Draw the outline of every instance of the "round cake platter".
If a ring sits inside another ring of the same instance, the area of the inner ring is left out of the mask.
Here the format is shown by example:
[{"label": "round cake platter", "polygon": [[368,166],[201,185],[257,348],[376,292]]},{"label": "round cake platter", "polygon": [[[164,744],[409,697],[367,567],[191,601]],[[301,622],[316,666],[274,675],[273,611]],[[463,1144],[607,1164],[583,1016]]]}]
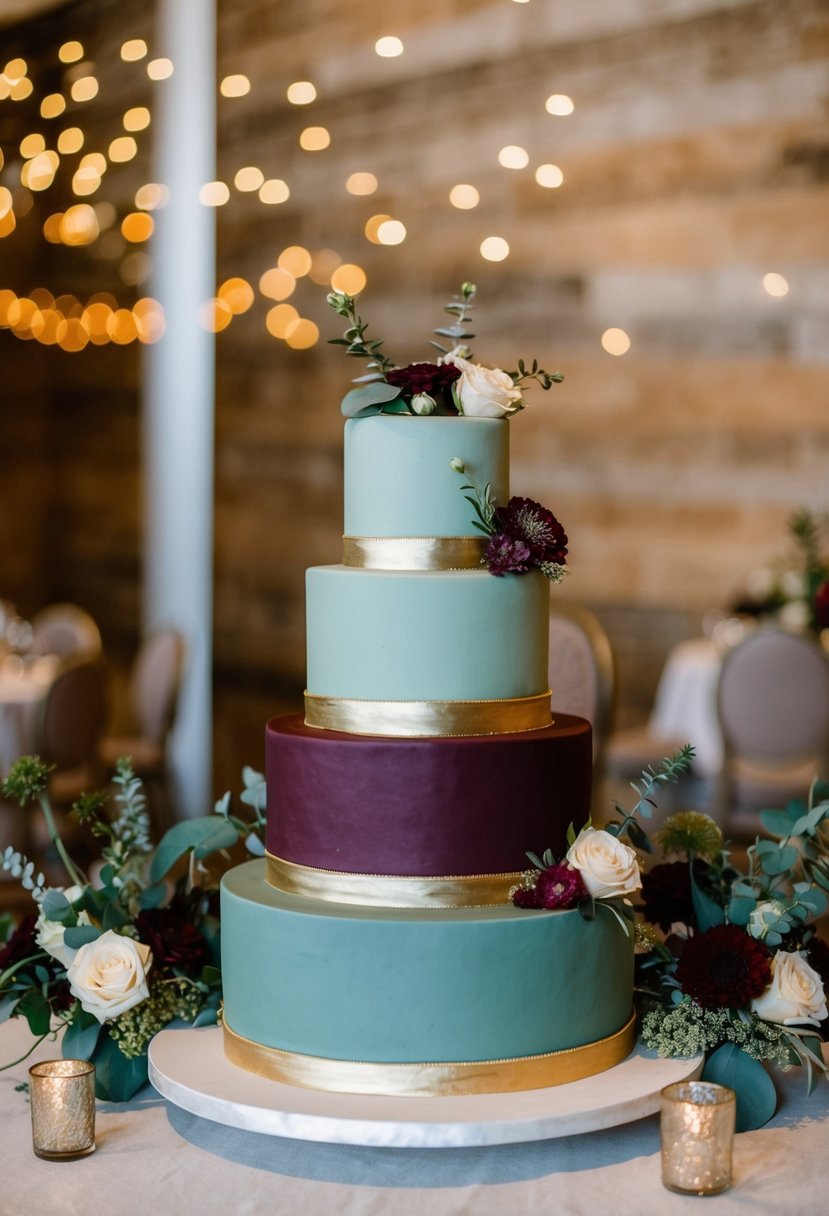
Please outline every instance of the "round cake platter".
[{"label": "round cake platter", "polygon": [[442,1097],[393,1097],[325,1092],[290,1086],[246,1072],[226,1061],[220,1027],[163,1030],[150,1042],[148,1077],[159,1093],[175,1105],[198,1116],[243,1130],[308,1141],[381,1147],[450,1148],[516,1143],[556,1138],[600,1130],[646,1117],[659,1109],[659,1091],[668,1084],[696,1078],[702,1070],[702,1057],[665,1060],[639,1045],[622,1063],[593,1077],[550,1088],[508,1093]]}]

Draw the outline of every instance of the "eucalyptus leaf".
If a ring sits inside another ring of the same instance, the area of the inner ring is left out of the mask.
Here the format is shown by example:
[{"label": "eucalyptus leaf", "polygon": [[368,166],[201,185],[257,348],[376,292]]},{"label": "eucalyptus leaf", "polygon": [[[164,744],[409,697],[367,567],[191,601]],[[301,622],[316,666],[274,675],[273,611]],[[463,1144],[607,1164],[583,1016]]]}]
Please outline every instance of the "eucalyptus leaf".
[{"label": "eucalyptus leaf", "polygon": [[726,1043],[714,1051],[707,1060],[702,1075],[702,1080],[726,1086],[734,1090],[737,1096],[736,1127],[737,1132],[754,1130],[764,1125],[774,1114],[777,1102],[776,1092],[772,1081],[762,1064],[733,1043]]},{"label": "eucalyptus leaf", "polygon": [[102,925],[104,930],[115,930],[123,927],[131,923],[131,918],[117,902],[113,901],[106,905],[103,912],[102,919]]},{"label": "eucalyptus leaf", "polygon": [[356,418],[364,418],[379,415],[382,411],[383,406],[378,404],[376,405],[369,405],[358,411],[354,416]]},{"label": "eucalyptus leaf", "polygon": [[101,930],[95,926],[89,925],[81,925],[67,928],[64,933],[64,943],[66,947],[75,950],[88,943],[97,940],[101,935]]},{"label": "eucalyptus leaf", "polygon": [[14,1013],[19,1000],[18,993],[12,995],[0,996],[0,1024],[9,1019]]},{"label": "eucalyptus leaf", "polygon": [[342,413],[347,417],[355,417],[367,406],[382,405],[401,396],[401,387],[388,384],[386,381],[375,381],[351,390],[346,394],[341,403]]},{"label": "eucalyptus leaf", "polygon": [[239,834],[234,826],[222,817],[212,815],[183,820],[167,831],[157,847],[150,866],[150,883],[159,882],[177,862],[190,851],[194,852],[197,858],[202,858],[216,851],[231,847],[236,843]]},{"label": "eucalyptus leaf", "polygon": [[67,1027],[62,1040],[62,1053],[65,1058],[90,1060],[94,1052],[103,1027],[93,1015],[79,1007],[76,1012],[71,1023]]},{"label": "eucalyptus leaf", "polygon": [[801,803],[793,815],[788,808],[784,810],[763,810],[760,814],[760,820],[765,831],[770,835],[780,838],[785,838],[791,835],[794,823],[796,822],[803,807]]},{"label": "eucalyptus leaf", "polygon": [[51,889],[46,892],[41,904],[41,911],[44,919],[59,923],[64,923],[74,915],[72,907],[63,892],[57,889]]},{"label": "eucalyptus leaf", "polygon": [[16,1014],[26,1018],[32,1035],[39,1038],[49,1032],[51,1011],[47,1000],[39,990],[32,988],[24,993],[17,1005]]},{"label": "eucalyptus leaf", "polygon": [[210,985],[221,983],[221,971],[216,967],[209,965],[205,965],[202,969],[200,978],[203,983]]},{"label": "eucalyptus leaf", "polygon": [[147,1054],[132,1058],[125,1057],[107,1033],[100,1038],[94,1054],[94,1061],[96,1068],[96,1078],[95,1091],[98,1098],[106,1101],[121,1102],[129,1100],[148,1080]]},{"label": "eucalyptus leaf", "polygon": [[693,870],[693,866],[689,866],[692,901],[697,926],[700,932],[704,932],[713,927],[724,923],[725,917],[723,909],[705,892],[698,885]]},{"label": "eucalyptus leaf", "polygon": [[211,1007],[206,1007],[201,1010],[192,1023],[193,1028],[211,1025],[215,1025],[217,1021],[217,1011]]},{"label": "eucalyptus leaf", "polygon": [[166,899],[168,894],[167,884],[163,882],[159,882],[144,889],[140,894],[138,898],[139,907],[142,909],[147,909],[160,907]]},{"label": "eucalyptus leaf", "polygon": [[407,414],[411,413],[409,406],[402,396],[383,405],[381,412],[387,414]]},{"label": "eucalyptus leaf", "polygon": [[792,828],[792,835],[799,836],[813,834],[814,830],[823,819],[825,815],[825,809],[819,806],[797,819]]},{"label": "eucalyptus leaf", "polygon": [[739,926],[743,926],[747,925],[751,914],[754,910],[756,906],[756,901],[753,897],[739,896],[735,896],[730,902],[728,906],[728,919],[730,923]]},{"label": "eucalyptus leaf", "polygon": [[787,873],[797,862],[799,856],[798,851],[794,846],[774,846],[772,850],[764,850],[760,857],[760,864],[765,874],[771,877]]}]

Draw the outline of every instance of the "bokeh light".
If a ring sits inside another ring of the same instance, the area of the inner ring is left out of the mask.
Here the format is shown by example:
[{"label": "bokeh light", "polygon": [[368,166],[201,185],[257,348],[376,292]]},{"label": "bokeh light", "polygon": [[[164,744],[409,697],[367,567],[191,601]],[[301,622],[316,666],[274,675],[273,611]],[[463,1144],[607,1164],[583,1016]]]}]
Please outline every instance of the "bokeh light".
[{"label": "bokeh light", "polygon": [[25,159],[29,159],[44,151],[46,147],[45,139],[40,133],[31,133],[22,139],[19,146],[20,153]]},{"label": "bokeh light", "polygon": [[252,305],[254,301],[254,291],[250,284],[244,279],[240,277],[231,277],[221,284],[217,292],[217,298],[223,301],[234,315],[239,315],[247,311]]},{"label": "bokeh light", "polygon": [[203,303],[199,311],[199,322],[202,327],[210,332],[217,333],[222,331],[230,324],[233,315],[228,305],[218,298],[214,298]]},{"label": "bokeh light", "polygon": [[315,86],[310,81],[296,81],[289,85],[286,93],[287,99],[291,104],[298,105],[304,105],[312,103],[317,98],[317,92]]},{"label": "bokeh light", "polygon": [[529,154],[523,147],[516,145],[507,145],[501,149],[498,155],[498,161],[503,167],[515,170],[519,170],[525,168],[529,162]]},{"label": "bokeh light", "polygon": [[147,54],[148,48],[146,42],[142,39],[131,39],[124,42],[121,47],[120,52],[121,59],[127,62],[132,62],[142,60]]},{"label": "bokeh light", "polygon": [[97,238],[100,232],[100,228],[98,218],[92,206],[84,203],[70,206],[63,215],[60,224],[60,235],[62,243],[72,246],[85,245],[89,244]]},{"label": "bokeh light", "polygon": [[264,272],[259,281],[259,289],[261,294],[271,299],[279,301],[287,299],[294,291],[296,284],[294,276],[284,269],[273,267]]},{"label": "bokeh light", "polygon": [[456,208],[465,210],[475,208],[481,199],[478,191],[474,186],[467,184],[458,184],[451,189],[449,195],[450,203]]},{"label": "bokeh light", "polygon": [[393,36],[383,36],[375,42],[375,51],[378,56],[386,58],[391,58],[400,56],[404,50],[404,46],[402,41],[399,37]]},{"label": "bokeh light", "polygon": [[393,219],[392,216],[383,213],[375,215],[369,218],[364,227],[364,231],[365,235],[372,243],[379,244],[378,231],[381,225]]},{"label": "bokeh light", "polygon": [[290,196],[290,190],[287,184],[281,179],[269,179],[264,181],[259,190],[259,197],[262,202],[269,205],[281,204],[286,201]]},{"label": "bokeh light", "polygon": [[220,93],[227,98],[235,98],[247,95],[250,91],[251,85],[248,77],[243,74],[232,74],[223,78],[220,84]]},{"label": "bokeh light", "polygon": [[165,185],[158,183],[146,183],[137,190],[134,198],[136,209],[151,211],[165,207],[169,198],[169,190]]},{"label": "bokeh light", "polygon": [[564,180],[564,176],[562,171],[557,165],[550,163],[540,165],[536,170],[535,177],[536,182],[541,186],[547,188],[557,188],[561,186]]},{"label": "bokeh light", "polygon": [[143,297],[137,301],[132,310],[136,325],[138,338],[142,343],[149,344],[156,342],[163,336],[166,328],[166,322],[162,306],[158,301],[150,297]]},{"label": "bokeh light", "polygon": [[121,136],[111,141],[108,151],[108,156],[110,161],[116,163],[123,163],[127,162],[135,157],[137,153],[137,144],[135,139],[131,136]]},{"label": "bokeh light", "polygon": [[344,263],[335,270],[331,277],[331,287],[335,290],[351,295],[357,295],[365,288],[367,279],[365,272],[358,264]]},{"label": "bokeh light", "polygon": [[764,275],[763,280],[763,286],[765,291],[772,297],[783,297],[788,294],[790,288],[787,279],[781,274],[774,272],[769,272]]},{"label": "bokeh light", "polygon": [[550,115],[559,116],[567,116],[573,113],[575,107],[572,98],[565,94],[560,94],[556,93],[549,96],[545,103],[545,108]]},{"label": "bokeh light", "polygon": [[138,330],[135,318],[132,311],[126,308],[120,308],[111,313],[106,324],[107,334],[113,342],[119,345],[125,345],[137,339],[138,335]]},{"label": "bokeh light", "polygon": [[150,79],[156,81],[167,79],[173,74],[174,66],[171,60],[165,57],[150,60],[147,65],[147,74]]},{"label": "bokeh light", "polygon": [[387,220],[379,225],[377,231],[377,239],[380,244],[390,246],[401,244],[406,238],[406,229],[402,222],[395,220]]},{"label": "bokeh light", "polygon": [[137,132],[145,129],[150,125],[151,119],[151,115],[149,109],[144,106],[137,106],[129,109],[124,113],[122,121],[125,130],[131,132]]},{"label": "bokeh light", "polygon": [[58,57],[60,61],[67,64],[77,62],[83,58],[84,52],[83,45],[78,41],[74,40],[70,40],[61,45],[58,52]]},{"label": "bokeh light", "polygon": [[258,191],[264,182],[264,174],[261,169],[255,166],[246,166],[238,170],[234,178],[234,184],[237,190],[241,192],[251,192]]},{"label": "bokeh light", "polygon": [[321,286],[326,286],[330,284],[332,276],[342,262],[341,256],[335,251],[331,249],[323,249],[318,251],[313,255],[311,268],[309,272],[309,278],[315,283]]},{"label": "bokeh light", "polygon": [[269,310],[266,316],[266,328],[271,335],[280,339],[284,339],[288,327],[299,320],[299,314],[293,306],[286,304],[279,304]]},{"label": "bokeh light", "polygon": [[508,257],[510,250],[509,244],[504,238],[497,236],[491,236],[484,239],[480,246],[480,252],[485,260],[496,262],[502,261]]},{"label": "bokeh light", "polygon": [[307,275],[311,267],[312,259],[308,250],[302,246],[294,245],[285,248],[279,255],[277,261],[278,267],[297,278]]},{"label": "bokeh light", "polygon": [[604,350],[608,353],[615,356],[620,356],[626,353],[630,349],[631,343],[629,336],[623,329],[616,327],[611,327],[602,333],[601,344]]},{"label": "bokeh light", "polygon": [[306,151],[318,151],[323,150],[329,147],[331,142],[331,135],[325,127],[317,126],[312,126],[304,129],[300,134],[299,139],[299,143],[302,149]]},{"label": "bokeh light", "polygon": [[107,302],[89,302],[81,317],[81,323],[88,335],[91,342],[95,345],[105,345],[110,340],[107,328],[113,309]]},{"label": "bokeh light", "polygon": [[62,94],[58,93],[47,94],[41,101],[40,108],[40,113],[43,118],[50,119],[58,116],[63,113],[66,107],[66,101]]},{"label": "bokeh light", "polygon": [[77,152],[83,147],[84,137],[82,130],[77,127],[70,127],[60,132],[57,142],[58,151],[62,154],[71,154]]},{"label": "bokeh light", "polygon": [[216,207],[226,204],[230,196],[230,192],[226,183],[217,180],[206,183],[201,188],[199,192],[199,198],[203,205]]},{"label": "bokeh light", "polygon": [[358,196],[365,196],[376,192],[378,185],[378,180],[374,174],[360,171],[352,173],[346,181],[346,190],[353,195]]},{"label": "bokeh light", "polygon": [[131,243],[141,243],[149,239],[154,229],[154,222],[152,216],[145,211],[138,211],[127,214],[122,221],[120,228],[121,233],[126,240]]},{"label": "bokeh light", "polygon": [[319,338],[319,329],[313,321],[305,318],[299,318],[292,321],[286,326],[284,339],[289,347],[299,350],[307,349],[316,344]]},{"label": "bokeh light", "polygon": [[89,75],[81,77],[73,82],[70,88],[70,94],[73,100],[77,102],[85,102],[91,100],[97,96],[99,88],[97,79],[94,76]]}]

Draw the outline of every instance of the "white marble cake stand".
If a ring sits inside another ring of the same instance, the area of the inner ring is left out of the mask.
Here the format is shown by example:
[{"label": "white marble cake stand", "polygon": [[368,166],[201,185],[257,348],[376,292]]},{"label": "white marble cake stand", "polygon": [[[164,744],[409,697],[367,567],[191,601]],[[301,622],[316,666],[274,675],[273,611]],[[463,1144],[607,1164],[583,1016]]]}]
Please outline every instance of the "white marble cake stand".
[{"label": "white marble cake stand", "polygon": [[158,1091],[173,1104],[204,1118],[249,1131],[309,1141],[385,1147],[437,1148],[479,1146],[549,1139],[599,1130],[648,1116],[659,1108],[659,1090],[666,1085],[699,1076],[703,1057],[684,1060],[661,1060],[640,1046],[619,1065],[593,1077],[557,1087],[503,1094],[425,1098],[343,1094],[304,1089],[265,1079],[233,1066],[224,1058],[221,1028],[163,1030],[152,1040],[149,1051],[149,1079]]}]

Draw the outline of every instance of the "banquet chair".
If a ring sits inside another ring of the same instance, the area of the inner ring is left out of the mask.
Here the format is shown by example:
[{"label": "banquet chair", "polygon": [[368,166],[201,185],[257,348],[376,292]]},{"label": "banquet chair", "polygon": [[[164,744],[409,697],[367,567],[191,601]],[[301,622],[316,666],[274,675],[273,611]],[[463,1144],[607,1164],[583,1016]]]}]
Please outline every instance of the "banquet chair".
[{"label": "banquet chair", "polygon": [[577,715],[587,719],[593,727],[593,790],[598,793],[603,775],[605,748],[612,726],[615,709],[615,661],[609,637],[597,617],[587,609],[577,604],[563,603],[552,607],[549,626],[549,685],[552,691],[552,711]]},{"label": "banquet chair", "polygon": [[764,628],[748,636],[724,656],[717,688],[716,710],[723,743],[723,763],[716,780],[711,813],[726,833],[754,836],[759,828],[759,810],[783,806],[794,797],[806,798],[813,777],[827,775],[829,760],[829,659],[814,639],[773,628]]},{"label": "banquet chair", "polygon": [[57,603],[49,606],[36,613],[32,620],[32,649],[39,655],[53,654],[62,657],[80,654],[90,657],[98,657],[102,651],[100,632],[92,616],[81,607],[70,603]]},{"label": "banquet chair", "polygon": [[168,774],[167,753],[168,738],[174,724],[185,655],[184,639],[176,630],[165,629],[149,633],[140,645],[132,666],[130,677],[130,696],[133,730],[127,735],[105,735],[101,740],[99,754],[106,773],[111,776],[119,759],[129,757],[135,772],[144,784],[150,814],[157,832],[165,831],[174,819]]},{"label": "banquet chair", "polygon": [[[82,656],[64,660],[40,707],[35,729],[35,753],[52,768],[48,790],[58,828],[66,843],[79,834],[69,816],[70,805],[84,792],[92,792],[101,785],[102,775],[98,762],[98,745],[106,719],[107,693],[105,669],[100,661]],[[44,826],[37,823],[32,832],[35,851],[49,848]]]}]

